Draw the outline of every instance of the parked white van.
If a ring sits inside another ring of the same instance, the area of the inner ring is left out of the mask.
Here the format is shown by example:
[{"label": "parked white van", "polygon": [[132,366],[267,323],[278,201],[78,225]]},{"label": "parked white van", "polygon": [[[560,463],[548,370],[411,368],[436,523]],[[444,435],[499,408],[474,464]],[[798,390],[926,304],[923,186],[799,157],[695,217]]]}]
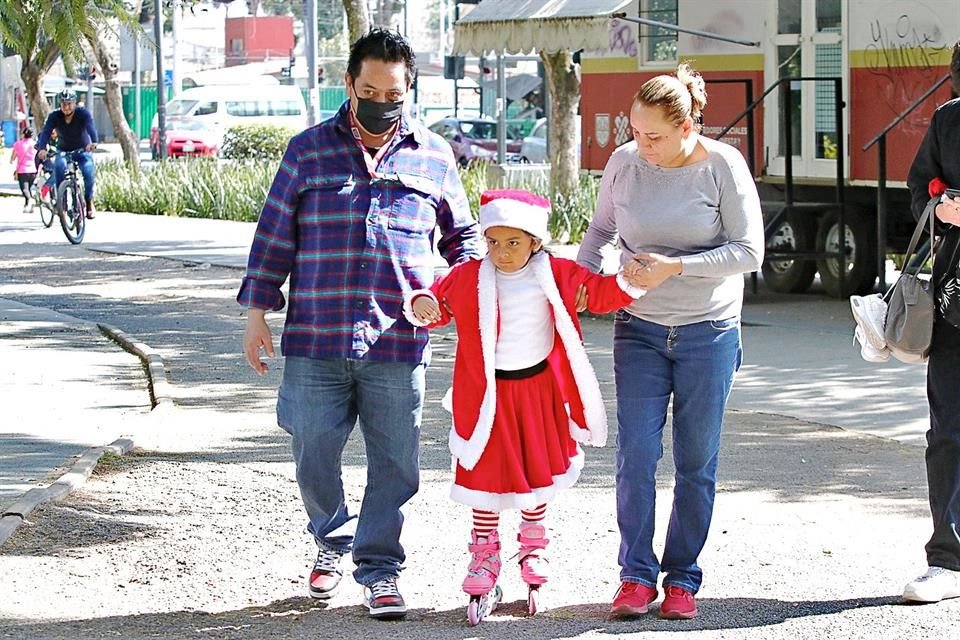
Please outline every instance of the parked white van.
[{"label": "parked white van", "polygon": [[[299,131],[307,126],[307,108],[300,89],[293,85],[279,85],[264,87],[245,85],[210,85],[187,89],[172,98],[166,105],[166,115],[168,119],[188,119],[200,121],[209,129],[216,132],[222,137],[229,127],[241,124],[273,124],[286,126]],[[156,157],[159,151],[158,117],[154,116],[151,132],[151,147]]]}]

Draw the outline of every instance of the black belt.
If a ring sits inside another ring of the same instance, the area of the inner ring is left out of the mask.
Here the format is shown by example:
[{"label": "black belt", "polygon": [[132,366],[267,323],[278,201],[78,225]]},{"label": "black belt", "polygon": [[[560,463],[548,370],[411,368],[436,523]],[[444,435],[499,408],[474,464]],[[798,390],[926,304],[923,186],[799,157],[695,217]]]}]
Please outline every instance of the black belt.
[{"label": "black belt", "polygon": [[546,370],[548,363],[546,359],[525,369],[509,370],[495,369],[495,378],[513,380],[529,378]]}]

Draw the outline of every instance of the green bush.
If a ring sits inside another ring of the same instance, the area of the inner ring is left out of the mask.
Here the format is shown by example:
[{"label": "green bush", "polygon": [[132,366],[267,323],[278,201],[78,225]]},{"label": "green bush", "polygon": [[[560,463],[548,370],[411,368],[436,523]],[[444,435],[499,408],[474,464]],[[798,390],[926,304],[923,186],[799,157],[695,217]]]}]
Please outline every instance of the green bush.
[{"label": "green bush", "polygon": [[221,157],[234,160],[275,160],[281,158],[291,137],[295,136],[297,131],[291,128],[278,125],[251,124],[232,126],[226,131],[221,149]]},{"label": "green bush", "polygon": [[163,162],[135,174],[122,162],[109,162],[97,165],[97,204],[104,209],[146,214],[194,217],[256,222],[277,169],[277,161],[257,161],[224,163],[204,158],[189,158]]},{"label": "green bush", "polygon": [[587,174],[581,174],[579,189],[572,193],[551,197],[549,178],[547,173],[514,173],[508,172],[504,184],[495,185],[488,183],[486,163],[475,163],[459,171],[474,216],[478,216],[480,196],[486,189],[523,189],[551,199],[552,211],[549,227],[551,235],[559,242],[579,243],[583,236],[595,211],[599,185],[599,179]]},{"label": "green bush", "polygon": [[[97,205],[103,209],[148,214],[197,217],[256,222],[277,169],[277,160],[256,160],[225,162],[203,158],[185,158],[158,163],[134,175],[123,162],[109,162],[97,165]],[[579,189],[572,193],[552,197],[551,234],[557,241],[579,243],[595,211],[599,182],[592,176],[582,174]],[[473,216],[478,216],[480,195],[489,188],[525,189],[542,196],[551,197],[547,174],[525,173],[509,174],[505,185],[488,184],[487,168],[482,162],[459,170]]]}]

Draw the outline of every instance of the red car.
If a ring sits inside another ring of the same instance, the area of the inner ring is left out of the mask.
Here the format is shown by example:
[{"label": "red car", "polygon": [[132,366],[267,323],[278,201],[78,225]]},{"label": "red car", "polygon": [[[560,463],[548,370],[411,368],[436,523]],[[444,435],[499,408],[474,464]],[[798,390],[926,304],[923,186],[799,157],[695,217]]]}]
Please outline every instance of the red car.
[{"label": "red car", "polygon": [[[221,136],[198,120],[186,118],[168,120],[166,126],[167,156],[173,158],[177,157],[196,156],[214,157],[218,154],[221,142]],[[159,158],[159,129],[153,128],[150,139],[152,155],[155,159]]]}]

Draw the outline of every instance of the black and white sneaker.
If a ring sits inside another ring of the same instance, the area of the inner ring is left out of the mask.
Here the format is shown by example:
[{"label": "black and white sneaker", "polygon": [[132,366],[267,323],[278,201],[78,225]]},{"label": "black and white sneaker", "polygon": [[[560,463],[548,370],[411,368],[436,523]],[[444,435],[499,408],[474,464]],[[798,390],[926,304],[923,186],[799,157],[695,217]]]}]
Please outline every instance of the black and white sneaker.
[{"label": "black and white sneaker", "polygon": [[396,577],[388,577],[364,588],[364,603],[367,607],[370,616],[376,619],[389,620],[400,619],[404,617],[407,611],[407,607],[403,598],[398,589]]},{"label": "black and white sneaker", "polygon": [[315,564],[311,573],[308,588],[310,596],[317,599],[330,599],[339,584],[343,574],[340,568],[340,562],[343,554],[333,550],[320,548]]}]

